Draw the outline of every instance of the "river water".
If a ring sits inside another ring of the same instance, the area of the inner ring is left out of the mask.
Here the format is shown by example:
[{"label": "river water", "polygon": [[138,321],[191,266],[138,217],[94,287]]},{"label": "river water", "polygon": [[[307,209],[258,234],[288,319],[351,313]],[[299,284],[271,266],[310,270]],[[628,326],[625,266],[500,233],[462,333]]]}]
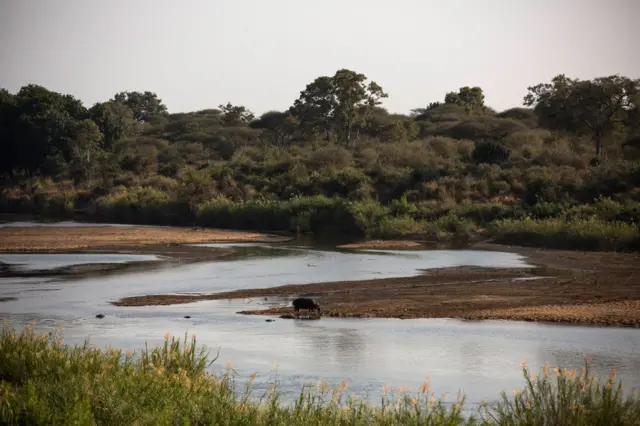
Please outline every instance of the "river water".
[{"label": "river water", "polygon": [[[87,339],[94,345],[137,350],[161,342],[166,331],[178,336],[195,333],[199,342],[221,356],[212,368],[217,372],[225,370],[227,361],[232,362],[240,384],[254,372],[258,374],[254,386],[258,393],[275,380],[285,400],[295,398],[305,384],[313,384],[324,378],[333,386],[346,379],[350,391],[375,403],[379,400],[383,384],[408,385],[413,392],[429,377],[437,394],[445,392],[454,397],[459,389],[466,393],[470,405],[496,400],[502,390],[509,392],[524,385],[520,363],[525,359],[534,371],[539,371],[547,361],[554,367],[580,368],[588,356],[594,373],[605,377],[613,366],[626,389],[640,387],[640,332],[636,329],[568,326],[502,321],[469,322],[445,319],[344,319],[324,318],[318,321],[286,320],[264,321],[267,317],[238,315],[237,311],[289,303],[279,298],[208,301],[172,306],[136,307],[115,307],[108,302],[127,296],[166,293],[212,292],[293,284],[419,275],[421,269],[452,266],[528,267],[523,257],[511,253],[463,250],[433,250],[411,251],[373,250],[350,252],[312,248],[301,245],[237,244],[210,244],[211,248],[237,246],[243,255],[231,260],[201,263],[65,281],[53,278],[0,278],[0,296],[18,299],[0,303],[0,315],[19,329],[34,320],[38,330],[49,331],[61,326],[67,343],[82,343]],[[80,263],[143,261],[156,260],[153,256],[98,254],[93,255],[1,254],[0,262],[20,264],[23,269],[38,270]],[[107,316],[102,319],[94,318],[98,312]]]}]

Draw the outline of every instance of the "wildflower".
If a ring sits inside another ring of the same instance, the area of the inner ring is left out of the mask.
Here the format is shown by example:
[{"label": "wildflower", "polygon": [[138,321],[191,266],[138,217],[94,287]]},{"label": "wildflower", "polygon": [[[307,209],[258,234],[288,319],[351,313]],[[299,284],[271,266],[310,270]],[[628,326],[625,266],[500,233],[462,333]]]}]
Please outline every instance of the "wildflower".
[{"label": "wildflower", "polygon": [[415,406],[419,403],[418,402],[417,399],[413,398],[412,397],[411,404]]},{"label": "wildflower", "polygon": [[544,367],[543,370],[543,375],[544,377],[548,377],[549,371],[550,366],[548,362],[547,362]]},{"label": "wildflower", "polygon": [[558,368],[554,368],[553,370],[556,377],[559,377],[561,374],[560,370]]},{"label": "wildflower", "polygon": [[255,380],[257,376],[257,373],[254,372],[250,377],[249,381],[250,379],[250,383],[251,382]]},{"label": "wildflower", "polygon": [[430,386],[430,380],[428,377],[427,379],[420,387],[420,391],[423,393],[427,393]]},{"label": "wildflower", "polygon": [[528,366],[527,365],[527,361],[525,360],[524,360],[521,362],[521,366],[524,367]]},{"label": "wildflower", "polygon": [[228,360],[226,364],[228,369],[232,369],[232,365],[233,366],[231,362],[229,361]]},{"label": "wildflower", "polygon": [[166,341],[170,340],[171,336],[170,332],[168,331],[167,331],[164,336],[165,341]]},{"label": "wildflower", "polygon": [[535,381],[537,378],[537,376],[535,372],[532,372],[530,376],[531,378],[531,380]]}]

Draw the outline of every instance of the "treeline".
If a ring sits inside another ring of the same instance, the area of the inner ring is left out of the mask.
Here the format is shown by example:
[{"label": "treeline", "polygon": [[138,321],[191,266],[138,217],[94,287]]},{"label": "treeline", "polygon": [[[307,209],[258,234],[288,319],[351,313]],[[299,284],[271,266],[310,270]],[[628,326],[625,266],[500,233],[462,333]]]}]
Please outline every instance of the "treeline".
[{"label": "treeline", "polygon": [[[319,232],[325,225],[363,235],[432,234],[440,239],[453,234],[449,225],[434,234],[433,221],[466,221],[465,210],[510,211],[514,214],[469,219],[477,230],[500,219],[568,220],[567,212],[605,197],[621,210],[618,214],[580,218],[622,224],[637,233],[640,173],[640,81],[616,75],[583,81],[559,75],[550,82],[529,87],[522,106],[498,112],[484,104],[484,93],[480,87],[464,87],[407,114],[392,114],[379,105],[389,94],[364,75],[344,69],[310,82],[288,109],[267,112],[257,117],[248,107],[226,103],[217,108],[173,115],[154,92],[121,92],[108,101],[87,108],[73,96],[56,93],[35,85],[27,85],[15,94],[0,90],[0,172],[3,176],[1,204],[3,211],[66,215],[82,210],[104,220],[181,224],[200,223],[213,226]],[[541,205],[557,213],[551,216],[537,217]],[[365,220],[349,212],[371,211]],[[332,215],[324,214],[329,204],[334,206]]]}]

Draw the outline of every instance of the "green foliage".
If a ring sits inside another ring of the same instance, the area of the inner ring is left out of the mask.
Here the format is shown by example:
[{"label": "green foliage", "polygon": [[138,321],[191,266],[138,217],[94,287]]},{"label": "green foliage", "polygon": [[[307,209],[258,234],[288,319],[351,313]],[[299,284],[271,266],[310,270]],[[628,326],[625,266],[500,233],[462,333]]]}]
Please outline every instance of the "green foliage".
[{"label": "green foliage", "polygon": [[133,119],[140,122],[149,122],[167,115],[167,107],[163,104],[161,99],[154,93],[149,91],[141,92],[134,91],[132,92],[122,92],[118,93],[114,96],[113,101],[127,106],[133,113]]},{"label": "green foliage", "polygon": [[355,126],[364,127],[373,109],[381,103],[381,99],[389,96],[374,80],[365,85],[367,77],[363,74],[345,69],[340,69],[331,77],[324,76],[319,77],[307,86],[290,110],[291,114],[299,121],[308,134],[316,134],[323,130],[327,139],[330,132],[335,132],[338,141],[348,145],[354,141],[353,134]]},{"label": "green foliage", "polygon": [[507,148],[502,144],[491,141],[485,141],[477,143],[472,155],[474,161],[479,164],[485,163],[492,164],[505,162],[508,158],[510,154]]},{"label": "green foliage", "polygon": [[640,94],[640,79],[634,80],[616,75],[597,78],[593,80],[586,80],[572,79],[560,74],[552,79],[551,84],[540,84],[528,88],[529,92],[524,99],[525,106],[534,106],[542,124],[551,128],[565,130],[579,134],[585,134],[593,137],[596,145],[596,156],[601,154],[601,146],[603,139],[611,136],[617,129],[633,120],[637,112],[637,101]]},{"label": "green foliage", "polygon": [[527,425],[534,424],[635,425],[640,414],[640,401],[636,395],[625,398],[613,374],[603,381],[589,375],[588,366],[580,372],[557,368],[551,375],[549,365],[544,368],[539,378],[523,367],[527,387],[510,398],[503,392],[499,401],[491,405],[483,403],[475,415],[463,416],[466,399],[461,393],[452,403],[436,396],[426,381],[417,392],[387,387],[378,406],[370,405],[353,396],[346,396],[347,382],[330,389],[326,381],[304,388],[292,404],[281,403],[275,384],[261,397],[252,393],[253,374],[244,389],[238,389],[231,365],[223,374],[213,375],[206,370],[216,359],[210,360],[206,347],[198,347],[195,335],[183,341],[167,334],[162,345],[136,353],[112,349],[104,350],[87,345],[66,347],[60,334],[36,334],[30,326],[19,334],[4,323],[0,337],[0,424],[76,424],[154,424],[333,425]]},{"label": "green foliage", "polygon": [[[640,121],[633,79],[605,77],[586,82],[562,78],[549,85],[535,86],[529,100],[535,108],[512,108],[499,113],[484,105],[482,89],[466,87],[447,95],[446,103],[433,102],[409,115],[391,113],[379,105],[386,93],[362,74],[343,69],[312,81],[288,110],[266,112],[256,119],[248,108],[228,103],[217,108],[171,115],[153,92],[124,92],[87,110],[76,99],[30,84],[15,94],[0,89],[0,170],[1,182],[0,203],[8,212],[27,212],[69,217],[77,210],[94,215],[96,219],[190,225],[195,221],[213,226],[301,232],[345,232],[356,235],[415,235],[436,239],[473,237],[497,219],[521,220],[526,214],[536,219],[585,220],[600,211],[601,197],[610,197],[609,214],[597,216],[604,222],[637,223],[640,194],[640,151],[634,155],[634,135],[640,134]],[[593,162],[591,135],[583,129],[571,128],[574,113],[584,121],[594,114],[599,124],[614,104],[620,107],[612,117],[602,158]],[[562,106],[563,111],[553,116],[543,112]],[[594,97],[582,102],[589,87]],[[35,186],[50,178],[45,190]],[[605,103],[595,109],[596,98]],[[611,104],[602,100],[611,94]]]},{"label": "green foliage", "polygon": [[444,101],[447,104],[453,104],[461,106],[465,109],[466,113],[470,114],[475,111],[483,109],[485,96],[481,88],[479,87],[472,87],[466,86],[460,88],[458,92],[450,92],[446,94]]},{"label": "green foliage", "polygon": [[640,250],[640,228],[638,224],[619,221],[608,222],[594,217],[587,219],[563,219],[559,218],[541,219],[533,219],[529,217],[523,220],[506,219],[492,223],[491,230],[497,241],[508,244],[529,245],[539,247],[558,249],[575,249],[613,251],[635,251]]},{"label": "green foliage", "polygon": [[188,223],[194,219],[187,202],[174,200],[166,193],[150,187],[142,187],[126,188],[121,186],[116,188],[106,196],[97,199],[96,205],[97,209],[96,217],[103,221],[117,223],[151,224],[160,225],[175,225]]}]

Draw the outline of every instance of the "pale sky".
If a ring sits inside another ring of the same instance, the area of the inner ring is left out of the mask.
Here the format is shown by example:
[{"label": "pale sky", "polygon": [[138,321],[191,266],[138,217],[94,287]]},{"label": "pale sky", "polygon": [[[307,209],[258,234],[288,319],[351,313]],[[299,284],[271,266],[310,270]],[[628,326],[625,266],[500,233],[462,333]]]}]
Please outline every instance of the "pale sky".
[{"label": "pale sky", "polygon": [[283,110],[289,107],[308,83],[320,75],[331,75],[342,67],[362,73],[382,86],[391,96],[382,104],[392,112],[405,113],[434,101],[442,101],[445,93],[466,85],[483,87],[487,104],[499,110],[521,105],[528,86],[547,81],[559,73],[583,79],[618,74],[640,79],[640,0],[296,0],[0,0],[0,86],[15,94],[22,85],[33,83],[80,98],[88,107],[121,91],[155,91],[173,113],[213,108],[228,101],[246,106],[257,114],[273,109]]}]

